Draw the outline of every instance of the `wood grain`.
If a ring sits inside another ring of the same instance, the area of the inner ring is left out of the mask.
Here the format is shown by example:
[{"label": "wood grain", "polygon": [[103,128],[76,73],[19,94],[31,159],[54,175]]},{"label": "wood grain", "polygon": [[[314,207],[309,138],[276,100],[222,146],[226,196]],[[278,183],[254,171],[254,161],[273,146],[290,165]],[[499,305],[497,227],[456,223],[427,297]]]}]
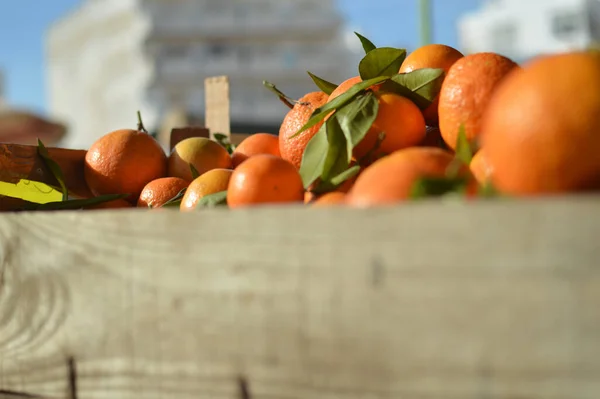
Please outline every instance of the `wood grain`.
[{"label": "wood grain", "polygon": [[[46,168],[44,162],[38,155],[36,146],[12,144],[0,144],[0,181],[12,183],[16,183],[21,179],[26,179],[40,182],[54,186],[58,185],[50,170]],[[85,181],[83,170],[86,150],[77,150],[57,148],[48,148],[49,156],[58,163],[62,170],[65,177],[65,182],[70,191],[73,195],[86,198],[92,196]]]},{"label": "wood grain", "polygon": [[214,133],[222,133],[229,137],[231,136],[230,117],[230,99],[229,80],[228,76],[217,76],[205,78],[205,125],[210,131],[211,138],[214,138]]},{"label": "wood grain", "polygon": [[0,214],[0,390],[31,393],[51,398],[68,398],[68,358],[73,357],[77,367],[78,399],[107,398],[243,398],[241,378],[253,398],[284,399],[374,398],[481,399],[597,399],[600,395],[600,202],[597,197],[544,200],[483,202],[467,204],[431,202],[371,210],[317,209],[273,207],[234,211],[217,209],[193,214],[142,210]]}]

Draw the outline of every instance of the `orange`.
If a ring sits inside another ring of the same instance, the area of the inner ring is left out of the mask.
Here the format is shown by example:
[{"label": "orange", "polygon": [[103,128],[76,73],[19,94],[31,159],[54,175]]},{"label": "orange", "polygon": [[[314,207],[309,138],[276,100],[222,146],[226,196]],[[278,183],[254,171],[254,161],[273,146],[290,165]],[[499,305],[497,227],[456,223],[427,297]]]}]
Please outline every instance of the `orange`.
[{"label": "orange", "polygon": [[309,93],[300,98],[290,111],[286,115],[280,127],[279,134],[279,147],[281,157],[291,163],[298,169],[300,168],[304,151],[309,141],[319,130],[323,122],[321,122],[314,126],[293,137],[309,120],[314,110],[326,103],[329,96],[321,91]]},{"label": "orange", "polygon": [[[368,154],[372,160],[400,149],[416,145],[425,138],[426,126],[422,112],[413,102],[406,98],[392,93],[379,93],[379,85],[375,85],[369,89],[374,92],[379,101],[379,108],[377,116],[371,127],[363,139],[354,148],[353,155],[363,164],[368,164],[371,160],[364,159]],[[362,81],[359,75],[345,81],[336,88],[329,97],[328,102],[347,91],[352,86]],[[378,143],[380,132],[385,132],[385,137],[379,145],[378,149],[373,151]]]},{"label": "orange", "polygon": [[251,156],[259,154],[271,154],[276,156],[280,156],[279,139],[276,135],[265,133],[256,133],[245,138],[237,147],[232,154],[232,162],[233,168],[237,167],[238,165]]},{"label": "orange", "polygon": [[[407,56],[398,73],[408,73],[419,69],[430,68],[443,69],[446,75],[450,68],[455,62],[463,57],[462,53],[452,47],[441,44],[430,44],[418,48]],[[439,94],[434,100],[430,106],[423,111],[426,122],[428,126],[438,126],[439,121],[438,114]]]},{"label": "orange", "polygon": [[499,191],[514,195],[530,195],[551,194],[600,189],[600,91],[600,55],[592,52],[570,52],[537,58],[506,78],[492,99],[484,117],[482,133],[482,142],[486,157],[493,170],[492,181]]},{"label": "orange", "polygon": [[337,88],[333,90],[331,94],[329,96],[329,101],[333,100],[335,98],[344,93],[353,86],[358,83],[362,82],[362,80],[360,76],[355,76],[346,80],[339,84]]},{"label": "orange", "polygon": [[376,157],[388,154],[398,150],[416,145],[424,139],[426,134],[426,127],[424,118],[420,108],[407,98],[391,93],[376,94],[379,101],[379,108],[377,116],[366,136],[355,147],[353,153],[356,158],[360,160],[371,152],[377,144],[379,134],[384,131],[385,137],[374,154]]},{"label": "orange", "polygon": [[123,129],[111,132],[103,136],[93,143],[85,155],[84,174],[87,184],[94,195],[119,194],[130,194],[128,200],[134,204],[141,191],[148,182],[165,176],[167,171],[167,157],[161,146],[153,137],[142,131]]},{"label": "orange", "polygon": [[481,148],[473,157],[470,163],[469,167],[471,172],[475,178],[480,184],[484,184],[490,179],[492,172],[491,166],[487,160],[484,152]]},{"label": "orange", "polygon": [[495,53],[485,52],[467,55],[454,63],[445,78],[440,91],[438,112],[439,116],[439,125],[443,139],[452,150],[456,149],[456,142],[461,124],[464,125],[466,138],[474,143],[481,133],[481,118],[494,92],[499,84],[510,72],[519,67],[512,60]]},{"label": "orange", "polygon": [[280,203],[303,202],[304,192],[303,184],[300,174],[294,165],[284,159],[268,154],[260,154],[249,158],[237,167],[232,174],[228,187],[227,202],[230,208],[236,208],[245,206],[272,203]]},{"label": "orange", "polygon": [[231,157],[225,148],[215,141],[204,137],[190,137],[179,142],[173,149],[169,157],[168,164],[168,176],[181,178],[190,182],[193,180],[190,164],[195,167],[199,175],[216,168],[231,168],[232,164]]},{"label": "orange", "polygon": [[333,192],[329,192],[322,195],[315,200],[311,203],[313,207],[323,207],[335,205],[340,205],[345,203],[346,193],[335,191]]},{"label": "orange", "polygon": [[180,178],[172,177],[167,177],[154,180],[147,184],[142,191],[138,200],[137,205],[138,207],[153,208],[159,208],[167,202],[177,196],[183,189],[187,187],[189,183],[187,181]]},{"label": "orange", "polygon": [[380,159],[365,169],[360,175],[347,195],[346,202],[352,207],[365,207],[392,204],[409,199],[413,186],[419,179],[427,177],[437,177],[442,178],[446,175],[446,171],[454,158],[453,154],[443,149],[431,147],[412,147],[398,151],[393,154]]},{"label": "orange", "polygon": [[228,186],[233,170],[218,168],[211,170],[196,178],[188,187],[181,202],[180,207],[180,211],[190,211],[194,210],[200,200],[205,196],[227,190]]}]

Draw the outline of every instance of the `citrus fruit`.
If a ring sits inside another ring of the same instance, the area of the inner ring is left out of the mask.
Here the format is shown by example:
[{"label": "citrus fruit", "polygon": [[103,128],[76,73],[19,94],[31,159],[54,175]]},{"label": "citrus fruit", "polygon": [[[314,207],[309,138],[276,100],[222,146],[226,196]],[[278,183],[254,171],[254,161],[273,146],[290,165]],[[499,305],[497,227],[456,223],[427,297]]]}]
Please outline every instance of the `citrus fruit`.
[{"label": "citrus fruit", "polygon": [[322,207],[336,205],[340,205],[345,203],[346,193],[337,191],[329,192],[322,195],[310,203],[312,207]]},{"label": "citrus fruit", "polygon": [[490,178],[492,173],[492,169],[485,156],[483,149],[480,149],[473,157],[470,163],[469,167],[471,172],[477,181],[481,184],[486,183]]},{"label": "citrus fruit", "polygon": [[[461,52],[449,46],[441,44],[430,44],[418,48],[408,55],[400,68],[399,73],[408,73],[419,69],[430,68],[443,69],[446,75],[450,68],[455,62],[464,56]],[[428,126],[438,126],[439,119],[438,114],[439,94],[434,100],[430,106],[423,111],[426,122]]]},{"label": "citrus fruit", "polygon": [[279,134],[279,147],[281,157],[291,163],[298,169],[300,168],[304,151],[309,141],[319,130],[323,122],[321,122],[314,126],[293,137],[309,120],[314,110],[326,103],[329,96],[325,93],[321,91],[309,93],[300,98],[290,111],[286,115],[280,127]]},{"label": "citrus fruit", "polygon": [[218,169],[213,169],[203,174],[192,181],[188,187],[182,199],[180,206],[180,211],[189,211],[194,210],[200,200],[207,195],[214,194],[219,192],[226,191],[233,171],[232,169],[216,168]]},{"label": "citrus fruit", "polygon": [[[426,124],[422,113],[418,106],[405,97],[393,93],[379,92],[380,85],[375,85],[368,89],[373,91],[379,102],[378,113],[371,127],[362,140],[354,146],[353,155],[363,165],[371,163],[375,159],[400,149],[416,145],[425,138],[426,130]],[[359,75],[341,83],[329,96],[328,103],[346,91],[352,86],[362,81]],[[380,140],[380,133],[384,133],[383,140]],[[330,115],[324,119],[329,119]]]},{"label": "citrus fruit", "polygon": [[138,200],[137,205],[138,207],[153,208],[158,208],[164,205],[168,201],[177,196],[183,189],[187,187],[189,183],[183,179],[175,177],[164,177],[152,181],[147,184],[142,191]]},{"label": "citrus fruit", "polygon": [[456,61],[449,70],[443,82],[439,95],[439,102],[438,111],[441,134],[447,145],[452,149],[456,149],[456,141],[462,124],[467,138],[470,142],[476,142],[481,130],[481,118],[498,84],[513,70],[519,67],[515,62],[499,54],[488,52],[482,52],[468,55]]},{"label": "citrus fruit", "polygon": [[[377,148],[373,154],[376,158],[401,149],[416,145],[424,139],[426,134],[426,124],[421,110],[410,100],[397,94],[389,93],[376,93],[379,103],[379,109],[376,117],[371,127],[363,139],[354,148],[353,153],[356,158],[361,160],[376,148]],[[384,133],[383,140],[378,143],[380,133]]]},{"label": "citrus fruit", "polygon": [[85,156],[84,173],[86,183],[94,195],[119,194],[129,194],[128,200],[134,204],[141,191],[148,182],[165,176],[167,171],[167,157],[159,143],[151,136],[145,132],[131,129],[123,129],[111,132],[101,137],[91,145]]},{"label": "citrus fruit", "polygon": [[274,203],[304,202],[304,189],[302,180],[298,171],[293,164],[279,157],[268,154],[260,154],[249,158],[237,167],[232,174],[228,187],[227,202],[230,208],[235,208],[257,204]]},{"label": "citrus fruit", "polygon": [[193,177],[190,164],[194,166],[199,175],[216,168],[229,168],[233,165],[231,157],[225,148],[218,143],[208,138],[202,137],[190,137],[179,142],[173,149],[168,160],[168,176],[173,177],[178,177],[191,182]]},{"label": "citrus fruit", "polygon": [[366,207],[391,204],[406,200],[410,198],[414,184],[421,178],[444,178],[448,168],[453,161],[454,155],[448,151],[439,148],[429,147],[411,147],[396,152],[380,159],[365,169],[360,175],[347,195],[346,202],[352,207]]},{"label": "citrus fruit", "polygon": [[353,86],[358,83],[362,82],[362,80],[360,76],[354,76],[344,81],[338,85],[336,89],[333,90],[329,96],[329,101],[333,100],[335,98],[344,93]]},{"label": "citrus fruit", "polygon": [[483,120],[482,142],[487,160],[493,169],[492,181],[498,191],[516,195],[540,195],[600,189],[600,90],[600,57],[599,53],[581,51],[549,55],[537,58],[506,78],[493,96]]},{"label": "citrus fruit", "polygon": [[251,156],[259,154],[271,154],[276,156],[280,156],[279,139],[276,135],[265,133],[256,133],[245,138],[236,148],[231,155],[233,168],[237,167],[238,165]]}]

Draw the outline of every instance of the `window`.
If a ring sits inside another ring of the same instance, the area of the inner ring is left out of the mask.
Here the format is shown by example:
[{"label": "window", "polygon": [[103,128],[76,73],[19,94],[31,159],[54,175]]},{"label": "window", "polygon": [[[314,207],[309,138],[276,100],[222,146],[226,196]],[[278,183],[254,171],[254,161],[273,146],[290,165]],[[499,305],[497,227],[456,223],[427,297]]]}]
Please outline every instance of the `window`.
[{"label": "window", "polygon": [[164,45],[162,49],[161,54],[164,58],[168,59],[179,58],[184,58],[188,56],[189,52],[189,47],[185,45]]},{"label": "window", "polygon": [[220,57],[224,56],[227,52],[227,48],[225,45],[219,44],[212,44],[210,45],[209,45],[207,50],[209,55],[212,57]]},{"label": "window", "polygon": [[561,12],[552,17],[552,33],[556,38],[561,39],[568,39],[578,32],[580,22],[581,22],[578,14],[573,12]]}]

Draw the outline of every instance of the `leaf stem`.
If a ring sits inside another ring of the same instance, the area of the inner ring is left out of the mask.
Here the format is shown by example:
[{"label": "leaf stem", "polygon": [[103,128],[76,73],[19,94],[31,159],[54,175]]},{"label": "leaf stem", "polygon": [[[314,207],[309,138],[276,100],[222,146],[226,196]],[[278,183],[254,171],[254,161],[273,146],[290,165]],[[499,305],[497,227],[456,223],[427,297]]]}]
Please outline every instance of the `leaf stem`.
[{"label": "leaf stem", "polygon": [[305,102],[301,102],[294,99],[286,95],[281,91],[273,84],[265,80],[264,82],[263,80],[263,85],[269,90],[277,95],[280,100],[289,108],[291,109],[293,108],[295,104],[306,105],[304,106],[310,105],[309,103]]},{"label": "leaf stem", "polygon": [[145,132],[143,133],[148,133],[148,132],[145,127],[142,120],[141,112],[138,109],[137,113],[138,123],[137,127],[138,131]]}]

